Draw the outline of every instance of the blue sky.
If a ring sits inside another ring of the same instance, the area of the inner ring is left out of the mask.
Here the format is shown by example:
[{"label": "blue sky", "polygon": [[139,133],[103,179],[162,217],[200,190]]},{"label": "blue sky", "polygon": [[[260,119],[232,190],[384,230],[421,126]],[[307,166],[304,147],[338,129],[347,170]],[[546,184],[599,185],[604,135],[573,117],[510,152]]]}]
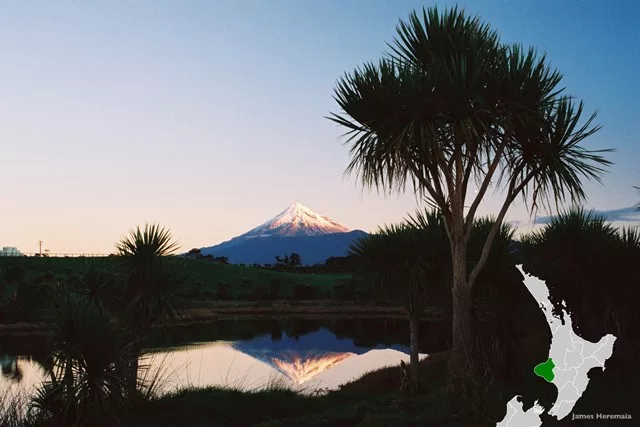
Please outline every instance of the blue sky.
[{"label": "blue sky", "polygon": [[[0,3],[0,173],[0,245],[13,245],[31,253],[41,239],[52,252],[109,252],[118,238],[134,225],[154,220],[170,227],[185,248],[215,244],[252,228],[297,201],[352,228],[371,230],[384,223],[398,221],[417,206],[413,195],[385,196],[362,190],[354,178],[342,178],[349,156],[339,137],[342,130],[324,117],[337,108],[332,98],[336,78],[364,62],[378,59],[394,37],[396,24],[413,10],[436,3],[412,1],[182,1],[63,2],[9,1]],[[533,45],[545,53],[564,75],[567,91],[585,100],[588,110],[598,110],[603,129],[586,143],[593,148],[613,147],[614,166],[601,185],[587,183],[588,207],[607,210],[631,207],[640,197],[632,187],[640,184],[640,109],[636,106],[640,93],[640,6],[635,1],[470,1],[457,3],[469,13],[478,14],[502,34],[504,41]],[[516,204],[509,213],[510,219],[527,219],[525,208]],[[491,198],[482,206],[485,213],[495,212],[498,199]]]}]

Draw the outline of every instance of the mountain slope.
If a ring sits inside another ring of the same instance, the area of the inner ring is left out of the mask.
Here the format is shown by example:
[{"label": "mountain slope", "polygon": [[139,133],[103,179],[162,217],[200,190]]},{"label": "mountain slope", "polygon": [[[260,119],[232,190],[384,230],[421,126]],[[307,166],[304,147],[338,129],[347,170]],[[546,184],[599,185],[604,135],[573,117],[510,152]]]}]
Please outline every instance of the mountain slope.
[{"label": "mountain slope", "polygon": [[243,234],[215,246],[201,248],[202,255],[223,256],[228,257],[231,263],[258,264],[269,264],[275,262],[275,257],[295,252],[301,255],[303,264],[312,264],[323,263],[328,258],[334,256],[345,256],[348,252],[349,245],[357,239],[366,235],[365,231],[357,230],[349,231],[349,229],[326,216],[321,215],[298,203],[294,203],[273,218]]}]

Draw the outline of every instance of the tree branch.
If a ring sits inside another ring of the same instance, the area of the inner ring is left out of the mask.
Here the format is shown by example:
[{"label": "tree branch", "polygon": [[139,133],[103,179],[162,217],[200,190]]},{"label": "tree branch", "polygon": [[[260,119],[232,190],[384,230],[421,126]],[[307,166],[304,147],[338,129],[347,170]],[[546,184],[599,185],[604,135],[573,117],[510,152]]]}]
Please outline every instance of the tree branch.
[{"label": "tree branch", "polygon": [[[512,177],[507,195],[496,220],[492,227],[486,240],[480,258],[470,274],[468,285],[472,290],[476,280],[487,261],[495,238],[502,225],[505,216],[512,202],[534,176],[538,169],[534,169],[526,176],[520,184],[516,186],[516,181],[518,173],[514,173]],[[522,166],[518,169],[522,170]]]},{"label": "tree branch", "polygon": [[467,157],[468,164],[467,162],[465,169],[462,183],[463,193],[463,199],[466,200],[467,189],[469,180],[472,172],[473,171],[473,167],[479,146],[479,143],[475,142],[467,151],[465,157]]},{"label": "tree branch", "polygon": [[436,163],[443,172],[445,178],[450,199],[452,199],[452,196],[455,191],[455,186],[453,181],[452,174],[446,172],[449,172],[448,164],[445,158],[441,148],[437,142],[435,143],[431,143],[435,157]]},{"label": "tree branch", "polygon": [[[465,235],[468,237],[472,227],[475,214],[480,203],[486,193],[492,178],[500,162],[502,155],[511,136],[512,132],[510,127],[504,136],[503,140],[499,146],[486,174],[477,194],[470,207],[466,217],[465,230]],[[515,180],[515,174],[513,179]]]},{"label": "tree branch", "polygon": [[411,168],[414,175],[420,185],[424,186],[429,194],[439,206],[445,221],[445,228],[448,234],[450,231],[451,217],[451,213],[447,206],[445,196],[439,184],[438,180],[434,180],[436,187],[434,187],[427,177],[422,173],[414,162],[411,162]]}]

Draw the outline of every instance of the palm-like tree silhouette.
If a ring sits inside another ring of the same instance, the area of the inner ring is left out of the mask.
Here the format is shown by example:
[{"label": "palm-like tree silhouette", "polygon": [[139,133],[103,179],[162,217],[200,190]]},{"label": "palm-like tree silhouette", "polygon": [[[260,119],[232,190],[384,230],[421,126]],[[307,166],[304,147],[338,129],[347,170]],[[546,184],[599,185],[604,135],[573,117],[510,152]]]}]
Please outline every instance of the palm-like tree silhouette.
[{"label": "palm-like tree silhouette", "polygon": [[411,389],[416,390],[418,386],[418,375],[419,329],[420,319],[430,299],[434,300],[443,288],[447,285],[448,259],[449,247],[442,217],[437,211],[418,212],[404,223],[382,227],[378,231],[354,242],[350,251],[359,267],[358,275],[363,280],[382,291],[392,300],[400,302],[408,314],[410,326],[410,369]]},{"label": "palm-like tree silhouette", "polygon": [[577,207],[559,213],[544,228],[525,237],[521,246],[524,254],[524,268],[546,282],[551,300],[558,315],[562,313],[561,308],[567,311],[571,318],[574,330],[580,337],[593,342],[610,333],[617,337],[613,354],[607,362],[607,375],[594,376],[592,387],[593,392],[582,404],[586,407],[593,405],[633,405],[633,398],[625,400],[627,393],[632,396],[640,378],[637,370],[631,369],[640,359],[640,344],[637,339],[637,332],[640,327],[640,312],[636,303],[640,298],[640,289],[637,285],[640,274],[640,228],[618,228],[599,214]]},{"label": "palm-like tree silhouette", "polygon": [[525,237],[523,247],[527,261],[524,265],[548,283],[551,302],[559,309],[564,303],[573,320],[576,333],[585,338],[594,340],[609,332],[614,332],[621,336],[625,333],[616,331],[619,321],[637,317],[633,295],[637,288],[629,285],[633,278],[632,272],[640,257],[640,230],[629,228],[617,229],[600,214],[580,208],[573,208],[556,215],[544,228]]},{"label": "palm-like tree silhouette", "polygon": [[[142,343],[153,323],[164,320],[173,320],[179,307],[186,287],[186,278],[176,272],[175,263],[171,263],[170,256],[175,254],[179,246],[174,240],[169,230],[156,224],[147,224],[144,228],[138,227],[122,238],[116,246],[119,255],[122,259],[122,266],[124,270],[124,285],[122,293],[122,300],[125,305],[124,313],[127,318],[126,322],[138,356],[141,352]],[[138,357],[132,359],[128,374],[128,383],[131,392],[135,391],[137,385]]]},{"label": "palm-like tree silhouette", "polygon": [[[417,211],[401,224],[383,227],[376,233],[367,236],[355,242],[351,248],[351,255],[355,257],[359,268],[357,275],[370,284],[385,291],[386,295],[404,305],[410,320],[411,366],[411,377],[413,388],[417,387],[417,377],[418,345],[419,319],[428,303],[445,309],[446,318],[451,319],[451,295],[449,291],[453,277],[451,265],[450,246],[442,214],[436,210]],[[502,293],[499,283],[511,284],[509,276],[518,275],[512,254],[513,250],[512,245],[515,231],[512,226],[503,223],[487,260],[487,266],[478,279],[480,286],[475,289],[485,296]],[[468,258],[467,262],[472,266],[481,255],[484,243],[495,222],[492,218],[483,218],[475,219],[470,235]],[[495,305],[506,300],[494,297],[491,302],[493,312],[502,308]],[[474,315],[474,323],[478,320]]]},{"label": "palm-like tree silhouette", "polygon": [[[121,261],[120,293],[116,285],[119,279],[95,264],[90,264],[84,275],[77,281],[76,286],[59,288],[55,298],[51,327],[53,332],[53,351],[44,363],[52,378],[36,393],[32,407],[39,415],[58,425],[111,425],[119,411],[138,390],[138,368],[144,340],[154,322],[174,318],[185,290],[185,278],[176,271],[176,263],[169,259],[178,247],[168,230],[156,225],[148,225],[133,230],[117,244]],[[118,327],[112,324],[114,318],[118,320]]]},{"label": "palm-like tree silhouette", "polygon": [[408,314],[410,326],[410,345],[411,349],[410,366],[411,389],[415,390],[418,385],[418,335],[420,319],[428,300],[426,271],[429,267],[427,259],[420,245],[419,230],[404,224],[386,226],[379,229],[377,233],[369,235],[355,242],[351,247],[351,253],[356,259],[360,268],[358,275],[362,279],[388,296],[390,300],[395,300],[400,302]]},{"label": "palm-like tree silhouette", "polygon": [[[516,45],[503,44],[497,33],[486,24],[454,8],[443,12],[431,7],[420,15],[414,12],[397,26],[398,34],[388,54],[377,63],[366,64],[340,79],[335,90],[335,98],[342,112],[329,117],[345,129],[351,157],[346,173],[355,173],[364,185],[389,191],[404,190],[408,182],[442,211],[451,249],[453,318],[452,371],[462,373],[473,370],[473,337],[471,314],[473,287],[485,264],[509,206],[521,195],[533,211],[540,205],[585,199],[582,178],[599,180],[609,162],[597,151],[586,150],[581,143],[600,128],[592,125],[595,114],[582,121],[583,104],[563,93],[560,73],[550,67],[545,57]],[[504,200],[475,265],[467,267],[468,241],[479,204],[491,186],[503,188]]]},{"label": "palm-like tree silhouette", "polygon": [[55,297],[51,326],[53,333],[54,349],[46,364],[50,370],[51,379],[39,388],[32,401],[32,409],[37,411],[39,416],[57,425],[79,426],[84,425],[109,425],[118,411],[124,406],[126,394],[124,375],[124,368],[127,362],[136,356],[124,335],[114,330],[110,324],[110,315],[86,295],[69,293],[63,291]]}]

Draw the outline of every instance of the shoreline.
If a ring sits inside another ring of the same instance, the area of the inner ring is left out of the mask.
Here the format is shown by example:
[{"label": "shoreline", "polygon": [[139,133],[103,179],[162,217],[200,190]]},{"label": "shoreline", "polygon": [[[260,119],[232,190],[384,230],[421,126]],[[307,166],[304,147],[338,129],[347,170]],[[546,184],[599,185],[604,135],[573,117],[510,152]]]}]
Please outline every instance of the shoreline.
[{"label": "shoreline", "polygon": [[[360,305],[353,303],[345,304],[333,301],[274,301],[270,303],[245,301],[209,303],[191,306],[183,309],[173,322],[159,323],[153,327],[180,326],[203,324],[220,320],[247,319],[289,318],[310,319],[326,318],[335,319],[364,319],[371,318],[401,319],[408,318],[403,308],[371,305]],[[49,327],[47,321],[36,321],[30,322],[20,321],[8,323],[0,323],[0,335],[42,335],[49,333]],[[427,309],[422,316],[423,320],[437,320],[440,316],[440,311],[435,309]]]}]

